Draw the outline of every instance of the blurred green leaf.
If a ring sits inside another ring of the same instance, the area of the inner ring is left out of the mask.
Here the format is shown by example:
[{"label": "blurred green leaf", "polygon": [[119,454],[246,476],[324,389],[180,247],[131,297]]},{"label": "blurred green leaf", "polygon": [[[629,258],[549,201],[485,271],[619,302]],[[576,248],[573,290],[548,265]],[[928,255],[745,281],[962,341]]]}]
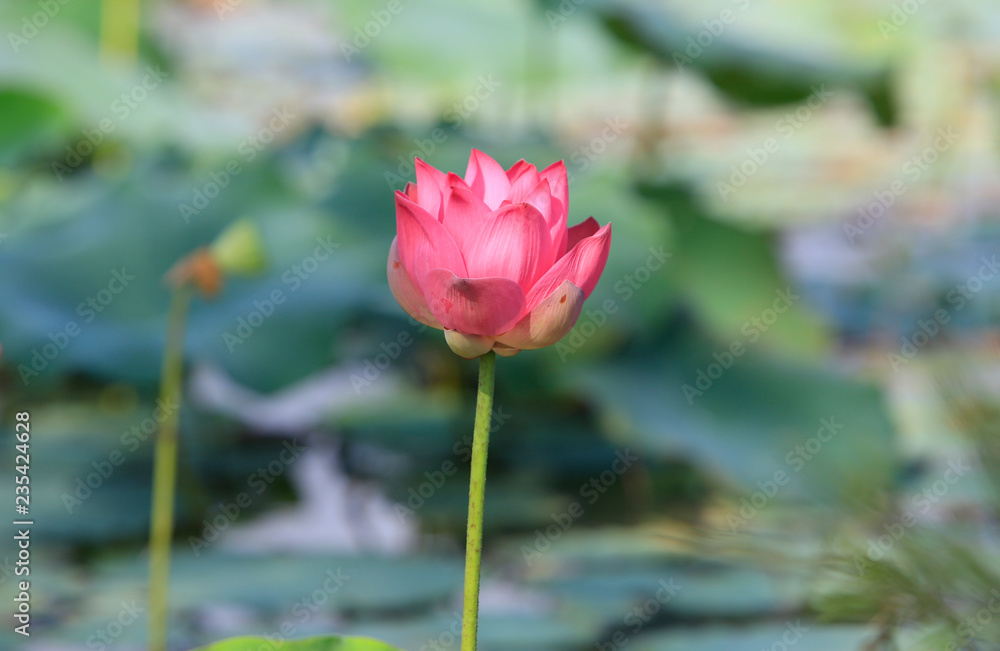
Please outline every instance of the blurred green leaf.
[{"label": "blurred green leaf", "polygon": [[[350,637],[325,637],[301,640],[283,641],[280,645],[290,651],[400,651],[394,647],[370,638]],[[255,651],[272,647],[274,642],[269,638],[241,637],[223,641],[199,648],[203,651]]]},{"label": "blurred green leaf", "polygon": [[[730,344],[707,341],[678,324],[663,347],[640,350],[613,363],[572,365],[563,382],[586,391],[601,408],[618,445],[635,444],[643,454],[691,457],[711,471],[719,471],[745,489],[756,490],[780,471],[789,476],[788,487],[780,489],[781,497],[809,498],[850,504],[889,486],[895,473],[891,453],[893,429],[878,389],[811,365],[778,363],[751,346],[743,356],[732,356],[726,369],[717,355],[728,352]],[[832,422],[837,431],[822,444],[816,436],[826,422]]]},{"label": "blurred green leaf", "polygon": [[[642,185],[643,194],[664,207],[675,225],[676,254],[669,265],[685,297],[708,329],[723,342],[741,338],[755,344],[758,337],[768,345],[802,356],[814,356],[824,351],[830,342],[827,328],[809,308],[779,268],[775,238],[768,232],[748,230],[713,219],[704,213],[687,187],[675,185]],[[776,302],[786,309],[770,322],[761,318]]]},{"label": "blurred green leaf", "polygon": [[36,154],[54,144],[67,126],[67,113],[59,103],[46,96],[24,89],[7,88],[0,90],[0,115],[4,116],[0,124],[0,149],[4,162],[10,162],[29,152]]},{"label": "blurred green leaf", "polygon": [[[896,124],[898,110],[888,70],[876,67],[861,68],[808,54],[734,37],[721,21],[717,21],[723,32],[714,34],[699,24],[696,31],[688,29],[681,18],[662,5],[636,0],[603,0],[592,5],[609,31],[624,42],[656,57],[668,66],[683,69],[689,66],[702,74],[729,98],[751,106],[767,106],[803,101],[815,92],[816,86],[827,84],[852,88],[867,98],[880,123],[886,127]],[[707,45],[699,42],[702,33],[712,37]]]},{"label": "blurred green leaf", "polygon": [[630,646],[637,651],[671,651],[675,650],[720,651],[757,651],[761,649],[793,647],[798,651],[841,651],[866,648],[864,645],[875,637],[877,633],[872,626],[829,626],[821,627],[810,621],[793,618],[784,624],[758,624],[739,627],[721,626],[698,629],[682,629],[668,632],[644,634],[636,637]]}]

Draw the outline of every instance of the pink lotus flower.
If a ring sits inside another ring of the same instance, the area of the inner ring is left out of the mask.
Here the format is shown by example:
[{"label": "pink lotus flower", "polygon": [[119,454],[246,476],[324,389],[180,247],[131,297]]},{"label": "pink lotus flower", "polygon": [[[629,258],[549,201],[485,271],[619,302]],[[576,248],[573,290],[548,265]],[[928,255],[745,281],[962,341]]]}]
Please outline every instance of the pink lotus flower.
[{"label": "pink lotus flower", "polygon": [[453,173],[446,174],[416,158],[416,184],[408,183],[405,192],[396,192],[397,235],[391,246],[388,263],[388,278],[392,294],[407,313],[420,322],[443,331],[452,350],[466,358],[477,358],[492,349],[501,355],[511,356],[523,349],[536,349],[556,343],[576,324],[584,302],[598,282],[610,250],[611,224],[601,227],[593,217],[568,229],[568,184],[566,168],[562,160],[540,171],[522,159],[506,171],[488,155],[473,149],[464,179]]}]

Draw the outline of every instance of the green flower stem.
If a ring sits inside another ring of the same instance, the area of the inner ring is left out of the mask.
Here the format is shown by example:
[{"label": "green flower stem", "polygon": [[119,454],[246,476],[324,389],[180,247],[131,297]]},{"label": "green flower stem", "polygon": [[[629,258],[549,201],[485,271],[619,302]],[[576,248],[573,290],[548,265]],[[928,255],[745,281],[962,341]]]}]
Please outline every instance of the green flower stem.
[{"label": "green flower stem", "polygon": [[482,545],[482,530],[486,472],[489,438],[492,416],[496,354],[492,350],[480,358],[479,381],[471,465],[463,610],[463,621],[461,641],[461,651],[475,651],[477,647],[478,619]]},{"label": "green flower stem", "polygon": [[175,291],[171,302],[160,389],[161,404],[178,405],[177,409],[168,412],[156,435],[149,554],[149,651],[167,651],[169,611],[168,605],[171,544],[173,535],[177,458],[179,408],[182,396],[184,333],[191,293],[183,288]]}]

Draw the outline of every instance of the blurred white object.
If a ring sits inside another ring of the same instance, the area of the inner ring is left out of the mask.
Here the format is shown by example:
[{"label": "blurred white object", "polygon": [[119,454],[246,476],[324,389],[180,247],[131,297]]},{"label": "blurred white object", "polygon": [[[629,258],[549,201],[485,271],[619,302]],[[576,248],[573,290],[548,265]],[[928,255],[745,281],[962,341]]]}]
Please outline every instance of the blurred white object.
[{"label": "blurred white object", "polygon": [[297,505],[273,511],[248,524],[234,526],[220,541],[224,549],[248,553],[303,552],[333,552],[399,554],[410,550],[418,539],[414,520],[404,521],[396,515],[392,504],[373,483],[353,480],[340,470],[339,455],[331,444],[312,443],[290,469],[292,482],[300,499]]},{"label": "blurred white object", "polygon": [[358,406],[383,403],[396,395],[401,386],[399,379],[387,370],[359,396],[350,377],[363,375],[365,369],[361,365],[331,369],[311,376],[279,392],[264,395],[238,384],[219,368],[202,364],[193,369],[190,384],[191,400],[199,406],[230,417],[265,435],[285,436],[290,434],[299,435],[314,429],[327,421],[329,417]]},{"label": "blurred white object", "polygon": [[[332,369],[313,376],[274,394],[262,395],[237,383],[218,368],[199,364],[192,373],[190,395],[194,404],[240,421],[261,436],[293,436],[308,440],[303,452],[288,463],[286,470],[299,498],[298,504],[274,510],[249,523],[234,525],[220,541],[224,548],[252,553],[297,552],[402,553],[412,548],[417,540],[417,522],[399,518],[390,502],[375,483],[350,477],[344,472],[336,442],[328,436],[310,436],[333,415],[370,401],[377,403],[392,399],[400,389],[400,381],[390,373],[385,373],[360,396],[355,392],[350,377],[364,370],[354,367]],[[393,463],[389,453],[384,453],[387,463]]]}]

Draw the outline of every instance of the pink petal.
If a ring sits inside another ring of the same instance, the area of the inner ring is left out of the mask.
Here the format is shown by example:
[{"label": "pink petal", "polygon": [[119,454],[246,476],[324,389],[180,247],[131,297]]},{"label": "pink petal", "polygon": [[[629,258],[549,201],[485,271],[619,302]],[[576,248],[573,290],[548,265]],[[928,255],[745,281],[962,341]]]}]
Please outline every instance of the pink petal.
[{"label": "pink petal", "polygon": [[398,250],[401,261],[419,288],[425,289],[424,279],[430,269],[445,268],[463,276],[467,275],[466,267],[460,250],[444,226],[401,192],[396,192],[396,203]]},{"label": "pink petal", "polygon": [[551,192],[551,210],[549,217],[550,232],[557,258],[562,256],[568,249],[566,245],[567,240],[568,198],[568,177],[564,161],[558,161],[540,172],[540,178],[548,181]]},{"label": "pink petal", "polygon": [[568,235],[568,231],[565,225],[561,223],[559,224],[550,226],[550,234],[553,244],[554,259],[557,260],[563,257],[568,250],[567,243]]},{"label": "pink petal", "polygon": [[390,288],[393,295],[404,311],[419,322],[438,329],[443,329],[440,323],[434,318],[429,309],[422,293],[404,266],[399,256],[397,238],[394,238],[390,248],[387,267],[387,274]]},{"label": "pink petal", "polygon": [[512,183],[520,176],[528,170],[533,170],[537,173],[537,168],[523,159],[519,159],[506,173],[508,178]]},{"label": "pink petal", "polygon": [[585,298],[589,296],[596,285],[605,266],[610,249],[611,225],[607,224],[591,236],[580,241],[572,250],[557,261],[535,284],[527,294],[527,311],[532,310],[542,301],[553,293],[566,279],[583,290]]},{"label": "pink petal", "polygon": [[472,149],[465,177],[465,181],[477,196],[492,210],[499,208],[502,201],[507,198],[510,188],[510,182],[501,165],[480,150]]},{"label": "pink petal", "polygon": [[419,158],[415,158],[415,162],[417,185],[417,201],[427,212],[437,220],[441,219],[442,198],[446,187],[446,174],[431,166]]},{"label": "pink petal", "polygon": [[567,236],[565,218],[561,216],[561,209],[551,193],[549,182],[541,178],[538,183],[525,199],[525,202],[536,207],[543,216],[547,223],[552,244],[553,260],[557,259],[565,253]]},{"label": "pink petal", "polygon": [[445,207],[443,212],[442,223],[452,235],[456,243],[461,251],[467,251],[469,241],[487,225],[492,212],[481,199],[477,197],[461,178],[449,173],[449,188],[446,194]]},{"label": "pink petal", "polygon": [[536,168],[522,159],[512,167],[507,173],[508,178],[510,182],[510,189],[506,197],[513,203],[523,202],[526,196],[538,185],[540,178]]},{"label": "pink petal", "polygon": [[568,251],[572,250],[576,245],[580,241],[595,234],[600,228],[599,223],[591,216],[586,220],[568,229],[568,237],[566,249]]},{"label": "pink petal", "polygon": [[513,348],[524,349],[536,349],[554,344],[564,337],[574,326],[581,312],[585,299],[583,290],[567,280],[562,283],[555,291],[543,300],[518,322],[513,329],[497,338],[498,342]]},{"label": "pink petal", "polygon": [[458,187],[471,191],[470,187],[463,178],[453,172],[447,172],[445,179],[445,188]]},{"label": "pink petal", "polygon": [[494,344],[493,338],[476,335],[468,335],[456,330],[445,330],[445,337],[448,344],[453,352],[466,359],[473,359],[481,356],[491,350]]},{"label": "pink petal", "polygon": [[460,278],[447,269],[440,268],[429,271],[424,284],[424,292],[430,311],[445,328],[471,335],[494,336],[510,329],[521,316],[524,305],[524,292],[514,281],[504,278]]},{"label": "pink petal", "polygon": [[542,215],[551,230],[552,221],[552,198],[549,186],[547,180],[540,180],[534,187],[524,198],[524,202],[535,207]]},{"label": "pink petal", "polygon": [[505,206],[493,213],[490,219],[466,245],[468,275],[473,278],[479,278],[496,276],[512,279],[527,291],[534,283],[551,265],[554,258],[547,226],[542,216],[535,208],[524,203]]},{"label": "pink petal", "polygon": [[548,181],[552,192],[554,209],[556,209],[558,214],[554,215],[554,218],[558,218],[562,224],[566,224],[568,217],[568,206],[569,202],[568,191],[568,179],[566,167],[563,161],[559,161],[549,166],[539,173],[540,177]]},{"label": "pink petal", "polygon": [[417,184],[408,181],[404,189],[404,194],[413,201],[417,202]]}]

